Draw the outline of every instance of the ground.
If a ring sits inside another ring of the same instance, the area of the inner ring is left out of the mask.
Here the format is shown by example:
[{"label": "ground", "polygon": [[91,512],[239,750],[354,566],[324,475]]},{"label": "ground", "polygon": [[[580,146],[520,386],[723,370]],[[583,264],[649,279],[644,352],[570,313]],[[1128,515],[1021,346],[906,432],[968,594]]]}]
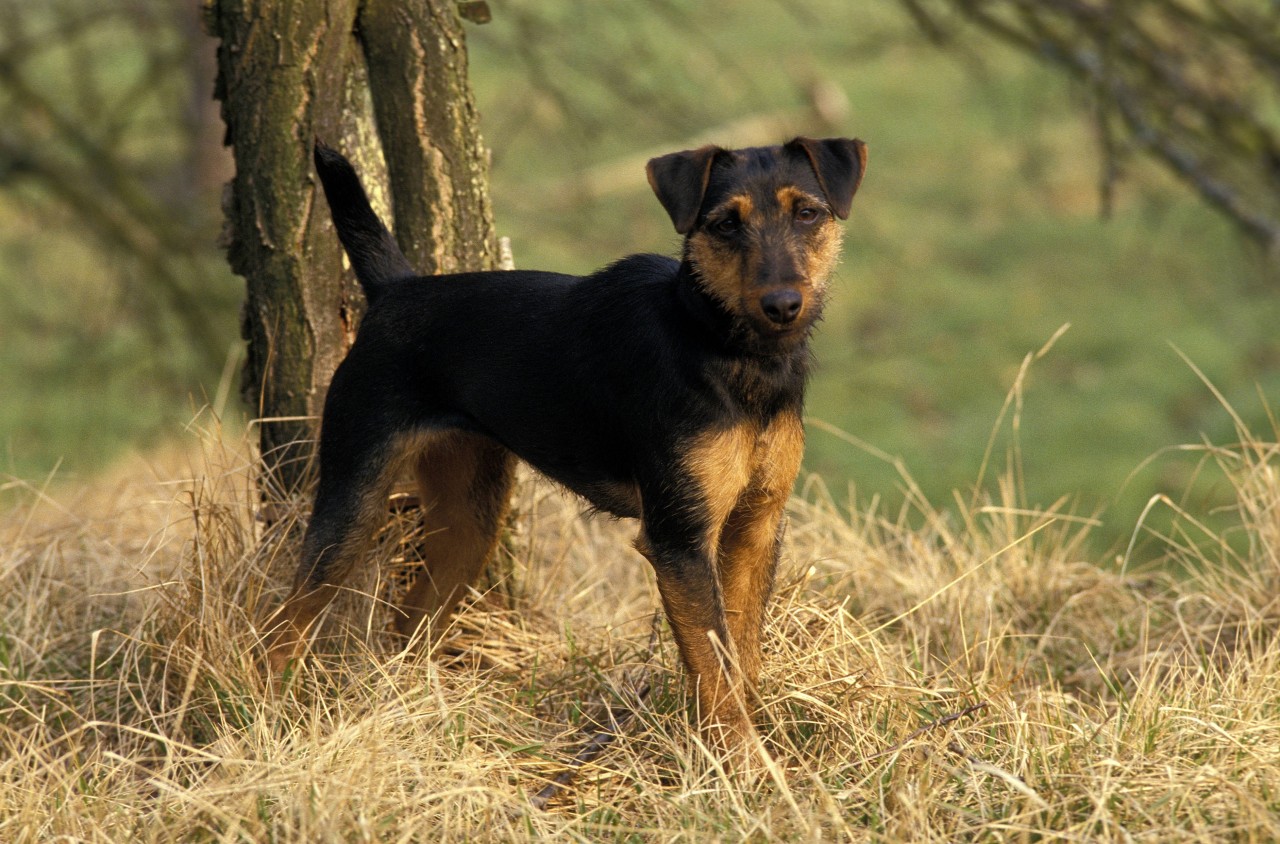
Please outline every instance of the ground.
[{"label": "ground", "polygon": [[[666,628],[654,625],[655,587],[624,523],[581,517],[581,504],[526,475],[505,549],[516,557],[516,580],[501,597],[475,597],[432,658],[396,652],[382,598],[396,569],[399,525],[389,527],[368,580],[335,608],[312,660],[279,688],[263,682],[254,622],[280,599],[296,551],[288,520],[306,516],[300,504],[269,527],[261,521],[243,444],[210,425],[188,446],[127,464],[77,491],[20,490],[25,503],[3,514],[0,574],[0,834],[7,841],[523,840],[558,834],[578,840],[875,840],[1040,839],[1267,840],[1280,836],[1280,650],[1277,640],[1280,532],[1274,445],[1253,441],[1211,455],[1234,480],[1245,554],[1231,558],[1230,544],[1193,540],[1195,514],[1184,514],[1185,531],[1165,538],[1187,572],[1105,570],[1085,557],[1087,520],[1024,508],[1007,473],[987,497],[948,516],[922,503],[894,516],[848,508],[811,477],[793,499],[783,567],[768,626],[760,722],[770,760],[761,780],[725,777],[690,727],[678,656]],[[622,734],[541,810],[529,801],[611,717],[623,722]]]}]

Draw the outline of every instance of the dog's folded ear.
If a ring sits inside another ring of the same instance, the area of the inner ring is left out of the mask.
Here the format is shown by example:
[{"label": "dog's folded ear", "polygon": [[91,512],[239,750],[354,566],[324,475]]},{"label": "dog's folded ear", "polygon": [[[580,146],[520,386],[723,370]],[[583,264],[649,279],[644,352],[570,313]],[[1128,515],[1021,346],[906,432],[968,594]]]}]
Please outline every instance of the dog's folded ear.
[{"label": "dog's folded ear", "polygon": [[668,213],[678,233],[686,234],[693,228],[707,188],[712,165],[717,155],[726,151],[718,147],[709,145],[697,149],[668,154],[650,160],[645,167],[649,184]]},{"label": "dog's folded ear", "polygon": [[866,145],[860,140],[843,138],[819,140],[797,137],[784,146],[788,152],[802,154],[807,158],[834,213],[841,219],[847,219],[850,210],[852,199],[862,180],[866,168],[867,158]]}]

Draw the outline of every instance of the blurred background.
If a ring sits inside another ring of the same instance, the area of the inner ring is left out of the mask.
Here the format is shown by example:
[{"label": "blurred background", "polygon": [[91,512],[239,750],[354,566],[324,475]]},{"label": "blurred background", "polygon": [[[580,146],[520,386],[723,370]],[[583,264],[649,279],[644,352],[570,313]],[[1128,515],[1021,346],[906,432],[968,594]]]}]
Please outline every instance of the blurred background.
[{"label": "blurred background", "polygon": [[[1055,504],[1102,520],[1094,541],[1099,560],[1126,544],[1148,500],[1162,492],[1204,514],[1226,498],[1200,445],[1235,441],[1234,413],[1264,439],[1275,435],[1268,403],[1280,395],[1280,317],[1274,211],[1280,39],[1275,4],[1181,1],[1147,3],[784,0],[491,0],[492,23],[468,26],[471,74],[492,159],[492,193],[499,232],[511,239],[517,266],[585,273],[630,251],[676,252],[680,242],[644,182],[643,163],[652,155],[713,141],[726,146],[777,143],[795,134],[858,136],[870,145],[870,165],[847,227],[845,254],[817,343],[807,464],[839,500],[896,514],[904,499],[903,467],[936,506],[987,485],[1013,461],[1029,507]],[[121,458],[182,436],[185,424],[207,405],[237,424],[241,280],[230,274],[219,245],[221,190],[231,171],[213,91],[215,43],[203,33],[199,6],[174,0],[53,0],[40,4],[0,2],[0,474],[75,483]],[[1003,410],[1025,361],[1056,339],[1025,371],[1015,406]]]}]

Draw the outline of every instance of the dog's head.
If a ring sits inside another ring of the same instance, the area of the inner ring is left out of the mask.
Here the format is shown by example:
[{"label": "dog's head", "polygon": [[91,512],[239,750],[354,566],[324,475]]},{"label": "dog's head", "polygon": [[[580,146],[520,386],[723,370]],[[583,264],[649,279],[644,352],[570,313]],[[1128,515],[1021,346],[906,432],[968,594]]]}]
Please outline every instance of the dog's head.
[{"label": "dog's head", "polygon": [[804,336],[820,313],[828,277],[838,257],[841,235],[839,220],[846,219],[866,167],[866,147],[860,140],[797,138],[782,146],[730,150],[709,146],[653,158],[647,165],[648,180],[679,233],[686,236],[685,253],[704,289],[729,312],[746,320],[760,338],[782,340]]}]

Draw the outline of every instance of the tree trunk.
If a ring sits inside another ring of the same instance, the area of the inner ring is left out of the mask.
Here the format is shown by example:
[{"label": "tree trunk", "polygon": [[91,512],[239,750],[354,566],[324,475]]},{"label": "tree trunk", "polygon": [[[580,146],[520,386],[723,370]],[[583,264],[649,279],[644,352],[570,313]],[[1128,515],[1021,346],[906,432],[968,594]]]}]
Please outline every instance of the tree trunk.
[{"label": "tree trunk", "polygon": [[236,171],[225,200],[227,254],[233,271],[246,278],[247,294],[242,314],[242,331],[248,350],[242,390],[259,427],[264,495],[268,501],[293,497],[305,490],[313,451],[314,423],[330,376],[351,342],[359,299],[354,279],[342,269],[341,255],[311,169],[310,149],[317,134],[365,163],[377,157],[368,149],[374,134],[365,100],[362,59],[353,32],[356,0],[216,0],[210,7],[210,29],[220,40],[216,96],[220,101]]},{"label": "tree trunk", "polygon": [[258,421],[264,495],[271,501],[305,494],[309,485],[317,419],[330,377],[352,342],[364,300],[342,257],[310,160],[313,138],[321,138],[353,159],[377,209],[392,222],[408,258],[422,273],[493,268],[497,253],[487,187],[487,162],[468,81],[465,38],[449,0],[210,0],[208,26],[220,40],[218,91],[236,166],[226,208],[228,254],[232,269],[247,280],[242,330],[248,346],[243,392]]},{"label": "tree trunk", "polygon": [[390,176],[397,240],[412,264],[422,273],[443,273],[494,269],[498,261],[497,244],[488,193],[488,155],[478,131],[478,118],[467,75],[467,55],[463,30],[454,13],[452,0],[419,0],[407,3],[378,0],[363,4],[358,23],[364,47],[374,110]]}]

